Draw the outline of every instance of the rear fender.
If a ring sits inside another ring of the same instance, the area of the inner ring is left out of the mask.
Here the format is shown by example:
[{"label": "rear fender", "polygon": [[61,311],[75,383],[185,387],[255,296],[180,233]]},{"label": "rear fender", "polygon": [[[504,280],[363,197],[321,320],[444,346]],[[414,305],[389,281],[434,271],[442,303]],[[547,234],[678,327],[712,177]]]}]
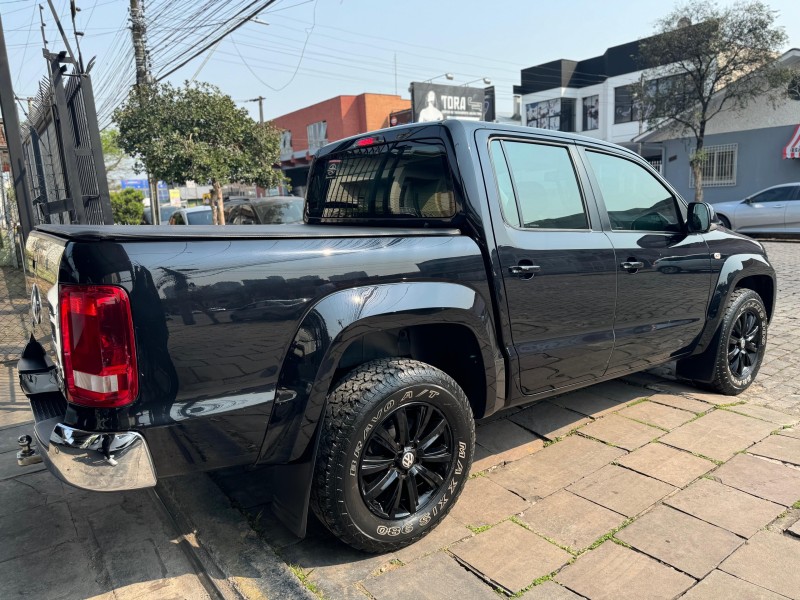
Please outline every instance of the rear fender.
[{"label": "rear fender", "polygon": [[477,339],[486,372],[487,404],[493,404],[492,409],[503,399],[496,394],[505,394],[504,362],[496,345],[490,307],[474,289],[460,284],[441,282],[412,282],[358,287],[339,291],[322,299],[306,313],[287,352],[279,378],[277,395],[258,462],[276,465],[276,480],[283,483],[275,488],[273,507],[276,513],[295,534],[304,536],[306,517],[318,437],[318,427],[324,411],[325,401],[342,355],[353,340],[372,332],[420,325],[449,323],[467,326]]}]

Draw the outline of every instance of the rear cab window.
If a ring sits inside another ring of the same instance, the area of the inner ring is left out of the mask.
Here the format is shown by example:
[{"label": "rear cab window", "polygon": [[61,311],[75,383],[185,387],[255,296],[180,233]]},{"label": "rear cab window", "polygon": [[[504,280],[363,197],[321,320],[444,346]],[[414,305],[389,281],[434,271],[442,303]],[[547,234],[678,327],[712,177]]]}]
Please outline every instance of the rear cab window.
[{"label": "rear cab window", "polygon": [[444,144],[440,139],[418,139],[351,147],[346,150],[329,154],[315,160],[310,176],[306,207],[307,215],[310,221],[353,221],[367,219],[395,221],[408,220],[450,219],[457,213],[453,181]]}]

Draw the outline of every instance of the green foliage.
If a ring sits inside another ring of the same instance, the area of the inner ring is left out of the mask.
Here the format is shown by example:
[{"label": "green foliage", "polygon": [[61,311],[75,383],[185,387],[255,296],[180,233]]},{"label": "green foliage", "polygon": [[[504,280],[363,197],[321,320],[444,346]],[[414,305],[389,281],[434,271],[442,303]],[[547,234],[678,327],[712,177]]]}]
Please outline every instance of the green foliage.
[{"label": "green foliage", "polygon": [[115,129],[107,129],[100,132],[101,142],[104,159],[104,163],[107,174],[117,169],[120,165],[127,155],[119,146],[119,132]]},{"label": "green foliage", "polygon": [[785,93],[791,72],[775,63],[776,55],[787,42],[787,37],[782,28],[775,26],[776,11],[760,0],[741,0],[724,8],[707,0],[687,0],[656,22],[654,36],[640,42],[642,69],[654,68],[653,77],[634,86],[634,94],[641,106],[641,115],[650,120],[670,119],[677,132],[693,134],[697,146],[691,164],[695,177],[696,200],[702,200],[702,166],[706,155],[702,152],[707,123],[722,111],[742,109],[751,102],[766,97],[774,101]]},{"label": "green foliage", "polygon": [[132,189],[128,188],[123,190],[110,192],[110,196],[114,223],[122,225],[136,225],[142,222],[144,208],[143,201],[144,196],[140,190]]},{"label": "green foliage", "polygon": [[237,107],[230,96],[224,94],[217,88],[205,83],[187,84],[182,87],[175,87],[169,84],[158,84],[133,90],[123,106],[115,111],[114,119],[119,128],[119,146],[137,160],[136,171],[145,170],[159,180],[180,182],[191,180],[221,185],[230,182],[254,183],[264,187],[271,187],[282,181],[283,177],[273,166],[279,159],[279,132],[270,125],[260,126],[250,117],[245,109]]}]

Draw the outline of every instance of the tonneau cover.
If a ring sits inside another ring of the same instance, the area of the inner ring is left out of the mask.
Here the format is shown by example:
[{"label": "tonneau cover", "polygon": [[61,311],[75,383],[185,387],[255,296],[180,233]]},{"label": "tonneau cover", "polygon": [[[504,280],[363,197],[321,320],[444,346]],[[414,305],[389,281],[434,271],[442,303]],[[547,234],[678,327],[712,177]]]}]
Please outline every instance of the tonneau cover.
[{"label": "tonneau cover", "polygon": [[227,225],[223,226],[205,225],[172,226],[122,225],[93,226],[81,225],[38,225],[35,230],[51,235],[72,240],[88,241],[93,240],[140,240],[161,239],[166,240],[187,239],[210,240],[214,239],[281,238],[332,238],[377,237],[442,236],[451,236],[460,234],[459,229],[445,228],[425,228],[357,227],[329,225],[281,224],[279,225]]}]

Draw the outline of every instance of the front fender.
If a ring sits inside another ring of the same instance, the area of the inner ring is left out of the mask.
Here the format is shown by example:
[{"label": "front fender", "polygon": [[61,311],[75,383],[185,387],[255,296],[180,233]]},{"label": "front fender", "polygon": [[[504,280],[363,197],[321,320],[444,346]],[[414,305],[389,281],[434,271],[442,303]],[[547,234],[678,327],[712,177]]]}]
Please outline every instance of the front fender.
[{"label": "front fender", "polygon": [[295,461],[313,452],[314,435],[323,410],[326,397],[342,355],[351,342],[361,336],[377,331],[429,324],[458,324],[469,328],[477,338],[486,372],[487,403],[496,405],[498,390],[504,394],[504,363],[496,344],[490,305],[473,289],[462,284],[443,282],[409,282],[357,287],[339,291],[323,298],[305,314],[285,357],[279,378],[276,399],[258,462],[270,464],[282,464]]}]

